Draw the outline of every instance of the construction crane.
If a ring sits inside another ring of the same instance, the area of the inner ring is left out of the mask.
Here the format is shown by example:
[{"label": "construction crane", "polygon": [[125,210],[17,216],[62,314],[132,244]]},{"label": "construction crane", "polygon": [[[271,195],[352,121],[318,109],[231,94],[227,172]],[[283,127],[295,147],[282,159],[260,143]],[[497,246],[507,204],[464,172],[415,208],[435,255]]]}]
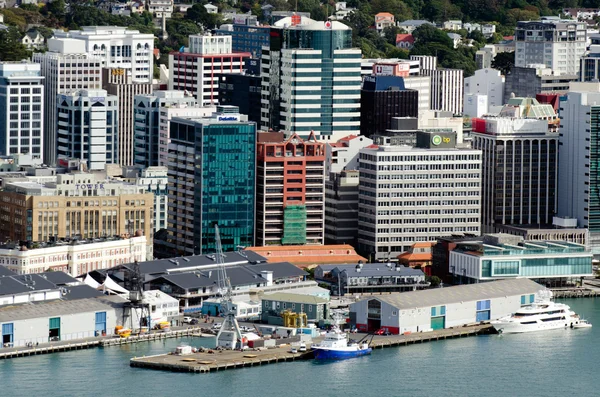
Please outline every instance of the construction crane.
[{"label": "construction crane", "polygon": [[220,234],[218,225],[215,225],[216,255],[218,270],[218,295],[220,295],[220,311],[223,321],[216,338],[217,346],[232,349],[242,349],[243,345],[241,332],[237,321],[235,312],[232,301],[232,292],[230,280],[227,276],[224,261],[224,256],[222,248]]}]

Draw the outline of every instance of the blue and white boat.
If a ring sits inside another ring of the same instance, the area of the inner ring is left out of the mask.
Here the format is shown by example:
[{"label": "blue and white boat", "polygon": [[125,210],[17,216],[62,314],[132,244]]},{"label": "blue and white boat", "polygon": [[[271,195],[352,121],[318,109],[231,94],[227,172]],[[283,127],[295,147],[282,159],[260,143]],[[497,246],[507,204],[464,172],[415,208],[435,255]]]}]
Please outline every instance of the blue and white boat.
[{"label": "blue and white boat", "polygon": [[357,357],[370,354],[372,350],[367,343],[348,343],[348,341],[345,333],[337,332],[333,331],[326,334],[324,340],[319,344],[311,345],[316,360],[337,360]]}]

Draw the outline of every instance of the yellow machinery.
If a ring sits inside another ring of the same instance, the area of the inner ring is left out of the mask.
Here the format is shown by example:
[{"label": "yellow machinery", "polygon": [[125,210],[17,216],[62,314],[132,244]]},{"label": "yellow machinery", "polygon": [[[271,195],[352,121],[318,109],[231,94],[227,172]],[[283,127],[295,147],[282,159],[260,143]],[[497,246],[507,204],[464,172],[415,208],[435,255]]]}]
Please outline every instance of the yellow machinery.
[{"label": "yellow machinery", "polygon": [[284,327],[293,328],[300,328],[307,327],[307,317],[306,313],[300,312],[302,313],[295,313],[290,310],[286,310],[280,313],[283,319]]}]

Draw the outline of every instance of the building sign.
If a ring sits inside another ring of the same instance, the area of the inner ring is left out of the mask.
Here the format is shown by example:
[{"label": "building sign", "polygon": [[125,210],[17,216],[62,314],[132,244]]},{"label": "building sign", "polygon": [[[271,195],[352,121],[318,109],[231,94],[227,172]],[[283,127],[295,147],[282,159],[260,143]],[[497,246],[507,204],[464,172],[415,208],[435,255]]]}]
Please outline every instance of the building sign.
[{"label": "building sign", "polygon": [[123,76],[125,74],[125,70],[121,68],[117,68],[119,69],[113,69],[111,73],[114,76]]},{"label": "building sign", "polygon": [[105,98],[103,97],[90,97],[90,101],[93,103],[101,102],[101,103],[105,102]]},{"label": "building sign", "polygon": [[439,132],[435,131],[436,132],[417,131],[417,147],[424,148],[454,148],[456,145],[456,140],[455,133],[450,131]]},{"label": "building sign", "polygon": [[374,74],[380,76],[390,76],[394,75],[394,67],[391,65],[374,64]]},{"label": "building sign", "polygon": [[379,63],[373,65],[373,74],[379,76],[397,76],[404,77],[409,76],[410,68],[410,64],[406,63],[393,63],[383,64]]},{"label": "building sign", "polygon": [[217,120],[220,121],[239,121],[239,116],[237,115],[230,115],[228,116],[218,116]]},{"label": "building sign", "polygon": [[75,184],[76,191],[77,190],[82,189],[89,189],[87,190],[96,189],[104,189],[104,184],[102,183],[98,184]]},{"label": "building sign", "polygon": [[233,19],[233,23],[236,24],[245,25],[246,23],[246,18],[244,17],[234,17]]},{"label": "building sign", "polygon": [[328,20],[329,21],[326,21],[324,25],[325,25],[325,29],[330,30],[332,29],[332,22]]}]

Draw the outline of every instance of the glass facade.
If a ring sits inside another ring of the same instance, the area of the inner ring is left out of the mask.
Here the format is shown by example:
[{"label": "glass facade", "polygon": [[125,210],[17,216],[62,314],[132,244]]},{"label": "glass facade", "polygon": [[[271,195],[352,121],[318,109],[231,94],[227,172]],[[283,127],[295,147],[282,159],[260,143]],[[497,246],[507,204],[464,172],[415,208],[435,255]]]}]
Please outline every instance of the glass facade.
[{"label": "glass facade", "polygon": [[590,170],[589,175],[589,199],[588,228],[591,233],[600,232],[600,150],[600,106],[590,106],[590,123],[589,127],[590,131],[589,154],[589,166]]},{"label": "glass facade", "polygon": [[563,256],[551,258],[541,258],[537,257],[510,261],[504,260],[481,260],[481,277],[483,278],[500,277],[498,278],[517,276],[524,277],[539,278],[565,276],[587,274],[592,274],[592,257],[574,257]]},{"label": "glass facade", "polygon": [[216,35],[227,35],[232,37],[232,50],[235,52],[247,52],[251,53],[253,58],[261,57],[262,46],[269,46],[270,40],[269,36],[270,28],[257,26],[239,25],[234,24],[232,31],[220,29],[216,31]]}]

